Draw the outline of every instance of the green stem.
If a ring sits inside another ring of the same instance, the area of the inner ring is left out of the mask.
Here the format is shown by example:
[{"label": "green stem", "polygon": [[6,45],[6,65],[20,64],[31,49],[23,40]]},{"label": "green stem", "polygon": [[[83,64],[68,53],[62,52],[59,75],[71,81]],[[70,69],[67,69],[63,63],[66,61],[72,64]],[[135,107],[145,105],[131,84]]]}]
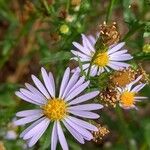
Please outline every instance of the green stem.
[{"label": "green stem", "polygon": [[109,4],[107,13],[106,18],[106,22],[107,24],[112,14],[113,7],[115,2],[115,0],[111,0]]},{"label": "green stem", "polygon": [[66,5],[67,9],[66,9],[69,14],[70,2],[70,0],[67,0],[67,7]]},{"label": "green stem", "polygon": [[43,4],[46,10],[49,15],[51,14],[48,4],[46,0],[43,0]]},{"label": "green stem", "polygon": [[122,132],[123,130],[123,134],[128,137],[127,138],[127,139],[131,139],[132,135],[131,131],[130,131],[126,122],[124,119],[124,116],[122,111],[120,107],[118,105],[116,108],[116,112],[118,116],[120,122],[121,130]]},{"label": "green stem", "polygon": [[87,78],[89,81],[91,69],[93,64],[93,62],[95,59],[97,55],[97,52],[94,53],[96,54],[94,54],[90,63],[90,64],[87,74]]}]

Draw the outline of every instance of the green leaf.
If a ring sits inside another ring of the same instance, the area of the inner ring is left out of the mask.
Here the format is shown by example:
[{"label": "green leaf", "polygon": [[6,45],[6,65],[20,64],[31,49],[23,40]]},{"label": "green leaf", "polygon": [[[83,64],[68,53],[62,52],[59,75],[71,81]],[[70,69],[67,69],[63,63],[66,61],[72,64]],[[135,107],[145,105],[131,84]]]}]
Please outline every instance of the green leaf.
[{"label": "green leaf", "polygon": [[15,105],[15,102],[10,94],[11,93],[6,92],[0,95],[0,106],[7,107],[5,106],[11,107]]},{"label": "green leaf", "polygon": [[49,53],[49,57],[48,55],[47,57],[42,59],[40,62],[41,64],[52,63],[59,61],[68,60],[69,60],[71,56],[70,52],[69,52],[59,51],[61,52],[53,53]]}]

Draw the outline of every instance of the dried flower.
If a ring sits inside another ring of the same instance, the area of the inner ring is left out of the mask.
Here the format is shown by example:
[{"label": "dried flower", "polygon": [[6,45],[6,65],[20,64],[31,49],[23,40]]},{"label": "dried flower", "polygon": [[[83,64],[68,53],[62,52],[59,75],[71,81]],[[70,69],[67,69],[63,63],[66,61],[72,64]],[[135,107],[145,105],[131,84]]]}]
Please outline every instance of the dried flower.
[{"label": "dried flower", "polygon": [[116,71],[110,76],[110,81],[114,87],[115,86],[124,87],[125,86],[135,79],[136,71],[130,67],[126,68],[122,70]]},{"label": "dried flower", "polygon": [[99,33],[100,31],[100,37],[101,37],[104,44],[108,46],[115,44],[119,42],[120,36],[119,32],[117,30],[117,26],[116,22],[112,22],[114,23],[108,25],[108,23],[107,25],[105,21],[102,25],[100,25]]},{"label": "dried flower", "polygon": [[148,75],[144,69],[143,69],[141,65],[140,64],[136,72],[136,77],[140,76],[141,74],[142,76],[142,78],[138,81],[141,83],[147,83],[147,85],[150,81],[149,77],[149,73]]},{"label": "dried flower", "polygon": [[98,114],[91,112],[93,110],[97,110],[102,108],[103,106],[99,104],[82,104],[80,103],[85,102],[93,98],[99,94],[99,91],[95,91],[79,96],[78,95],[84,91],[89,85],[89,81],[85,81],[85,77],[80,77],[79,73],[75,72],[70,79],[70,70],[71,69],[67,68],[64,74],[60,88],[59,95],[60,96],[56,97],[55,84],[54,79],[52,73],[47,73],[44,68],[41,69],[42,77],[44,81],[44,85],[36,76],[32,75],[32,78],[36,88],[28,83],[25,84],[26,88],[21,88],[20,91],[16,92],[17,96],[28,102],[36,105],[40,107],[39,109],[35,109],[22,111],[17,113],[16,116],[22,118],[13,122],[17,125],[22,125],[33,122],[28,128],[21,133],[20,137],[28,141],[28,146],[31,147],[35,144],[44,133],[48,127],[50,123],[54,124],[53,126],[51,140],[51,150],[55,150],[57,146],[57,142],[59,141],[63,150],[68,150],[68,145],[64,134],[61,125],[62,122],[67,129],[77,141],[83,144],[85,140],[90,140],[94,138],[90,131],[98,131],[97,127],[81,119],[76,118],[75,116],[83,117],[84,118],[95,119],[100,118]]},{"label": "dried flower", "polygon": [[118,92],[114,87],[112,88],[108,87],[110,88],[104,89],[106,90],[101,91],[100,96],[100,98],[103,102],[106,107],[110,107],[108,106],[112,107],[116,107],[116,105],[118,102],[118,95],[119,97]]},{"label": "dried flower", "polygon": [[99,125],[101,124],[96,124],[96,125],[98,129],[98,131],[91,132],[93,133],[93,141],[97,143],[101,143],[105,136],[106,137],[110,132],[107,127],[103,126]]}]

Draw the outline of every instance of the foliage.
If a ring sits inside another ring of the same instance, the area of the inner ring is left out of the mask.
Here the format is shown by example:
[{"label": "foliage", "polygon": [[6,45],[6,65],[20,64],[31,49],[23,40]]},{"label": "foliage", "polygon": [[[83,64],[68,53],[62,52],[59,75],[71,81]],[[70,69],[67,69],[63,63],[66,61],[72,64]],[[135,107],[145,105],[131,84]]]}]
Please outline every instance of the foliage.
[{"label": "foliage", "polygon": [[[14,93],[20,86],[19,84],[31,81],[30,74],[38,74],[40,66],[45,66],[56,75],[55,78],[58,86],[64,70],[67,66],[74,67],[76,63],[68,63],[71,57],[72,41],[79,41],[81,33],[96,33],[98,29],[98,24],[102,23],[106,17],[107,22],[116,21],[122,31],[122,40],[126,42],[127,46],[131,49],[131,53],[134,57],[136,62],[141,63],[146,66],[150,60],[150,53],[143,52],[143,46],[149,42],[150,34],[150,23],[148,19],[150,19],[150,4],[149,0],[139,0],[135,1],[127,0],[92,0],[82,0],[80,4],[72,4],[72,0],[63,0],[59,1],[47,0],[32,1],[6,0],[0,0],[0,81],[0,139],[8,150],[20,150],[26,147],[24,141],[20,139],[9,140],[4,137],[9,129],[9,125],[14,118],[16,112],[25,108],[34,108],[28,104],[17,99]],[[92,149],[97,150],[101,148],[105,150],[124,150],[128,149],[133,150],[146,150],[150,149],[150,125],[149,110],[150,106],[147,99],[139,107],[139,111],[133,110],[127,111],[123,111],[118,107],[112,110],[108,109],[110,113],[106,113],[107,109],[102,112],[101,118],[103,123],[107,125],[111,133],[107,139],[99,145],[91,143],[86,143],[84,146],[79,144],[67,134],[69,146],[71,150]],[[48,130],[33,149],[38,150],[49,150],[51,127]],[[107,81],[103,79],[108,75],[104,74],[100,79],[91,78],[93,85],[100,83],[99,86],[106,85]],[[150,86],[147,86],[143,92],[143,94],[150,97]],[[67,25],[68,29],[67,32],[63,32],[59,29],[63,25]],[[17,135],[24,129],[24,127],[15,128]],[[150,72],[149,67],[147,70]]]}]

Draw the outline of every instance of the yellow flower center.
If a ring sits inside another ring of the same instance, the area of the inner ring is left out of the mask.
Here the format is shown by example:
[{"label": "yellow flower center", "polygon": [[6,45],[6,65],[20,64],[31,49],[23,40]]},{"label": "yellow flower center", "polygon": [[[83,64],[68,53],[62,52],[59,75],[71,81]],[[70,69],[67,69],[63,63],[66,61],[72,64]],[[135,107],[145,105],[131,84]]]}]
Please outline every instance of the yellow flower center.
[{"label": "yellow flower center", "polygon": [[120,97],[121,103],[123,106],[128,107],[132,106],[134,103],[134,99],[135,93],[133,92],[124,91],[126,92],[122,93]]},{"label": "yellow flower center", "polygon": [[98,53],[94,61],[93,62],[94,64],[100,66],[100,67],[104,67],[108,64],[109,60],[109,56],[108,56],[107,52],[102,52],[104,53]]},{"label": "yellow flower center", "polygon": [[47,118],[48,117],[50,120],[54,121],[63,119],[67,114],[67,107],[65,101],[61,99],[57,98],[56,99],[52,99],[48,100],[47,104],[43,106],[43,112]]}]

